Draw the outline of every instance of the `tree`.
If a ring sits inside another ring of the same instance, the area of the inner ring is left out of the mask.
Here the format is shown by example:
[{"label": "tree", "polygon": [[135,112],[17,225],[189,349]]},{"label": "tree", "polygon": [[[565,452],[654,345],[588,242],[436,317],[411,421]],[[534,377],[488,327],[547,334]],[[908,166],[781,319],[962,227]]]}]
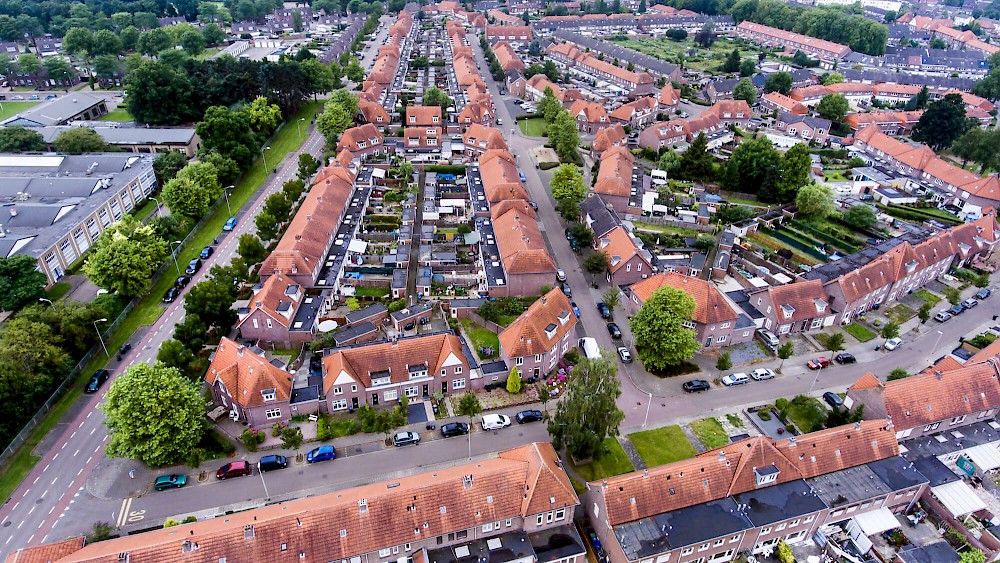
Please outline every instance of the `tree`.
[{"label": "tree", "polygon": [[788,341],[781,345],[777,350],[777,355],[781,361],[779,365],[779,370],[780,370],[784,360],[788,359],[793,355],[794,351],[794,346],[792,342]]},{"label": "tree", "polygon": [[817,218],[821,219],[833,215],[836,211],[834,200],[833,192],[829,185],[814,183],[804,186],[799,190],[795,201],[799,214],[803,216]]},{"label": "tree", "polygon": [[927,86],[923,86],[919,92],[905,104],[904,109],[907,111],[911,111],[925,109],[929,101],[929,91]]},{"label": "tree", "polygon": [[90,152],[101,152],[107,150],[107,145],[103,138],[93,129],[84,127],[75,127],[61,132],[56,138],[53,144],[56,151],[72,154],[78,154]]},{"label": "tree", "polygon": [[796,560],[790,546],[786,543],[784,539],[780,539],[778,543],[776,553],[779,563],[795,563]]},{"label": "tree", "polygon": [[515,365],[510,372],[506,384],[506,390],[512,394],[518,394],[522,388],[522,381],[518,370]]},{"label": "tree", "polygon": [[362,67],[357,59],[353,58],[344,69],[344,75],[353,82],[358,83],[364,82],[365,74],[364,68]]},{"label": "tree", "polygon": [[741,63],[741,59],[739,49],[734,49],[729,53],[728,53],[720,68],[721,72],[728,73],[734,73],[739,71]]},{"label": "tree", "polygon": [[924,143],[936,151],[945,149],[969,129],[969,122],[966,116],[964,102],[959,94],[949,94],[940,100],[930,103],[913,130],[912,136],[913,140]]},{"label": "tree", "polygon": [[111,439],[105,451],[111,457],[133,458],[152,466],[169,465],[185,459],[201,440],[204,430],[202,419],[207,405],[197,385],[183,377],[176,368],[169,368],[159,364],[153,366],[139,361],[114,380],[99,408],[104,412]]},{"label": "tree", "polygon": [[336,103],[331,99],[326,104],[324,110],[318,117],[316,121],[316,128],[324,135],[328,147],[335,147],[340,135],[347,129],[353,125],[353,115],[347,112],[344,107]]},{"label": "tree", "polygon": [[88,56],[92,51],[95,37],[92,31],[84,28],[75,27],[66,31],[62,41],[62,45],[63,51],[72,55],[78,55]]},{"label": "tree", "polygon": [[239,165],[232,159],[222,155],[218,151],[212,150],[198,155],[199,159],[203,162],[213,165],[216,169],[218,179],[221,185],[226,186],[234,184],[240,173]]},{"label": "tree", "polygon": [[162,343],[156,358],[157,362],[169,368],[174,368],[190,379],[197,381],[202,374],[197,373],[192,370],[192,365],[195,361],[195,355],[185,344],[175,339],[171,339]]},{"label": "tree", "polygon": [[186,121],[194,115],[191,105],[192,85],[187,75],[181,71],[159,61],[144,61],[125,76],[126,108],[132,117],[141,123],[174,125]]},{"label": "tree", "polygon": [[733,152],[727,165],[724,180],[724,184],[729,190],[747,193],[757,193],[763,201],[774,201],[777,190],[777,183],[780,178],[780,170],[781,156],[767,137],[763,136],[742,142]]},{"label": "tree", "polygon": [[256,264],[262,262],[267,254],[266,248],[257,236],[251,233],[246,233],[240,236],[238,244],[238,253],[247,264]]},{"label": "tree", "polygon": [[942,37],[933,37],[930,41],[928,45],[929,48],[932,49],[942,50],[947,49],[947,45]]},{"label": "tree", "polygon": [[225,39],[225,32],[215,23],[208,23],[202,30],[202,35],[206,45],[217,45],[222,43]]},{"label": "tree", "polygon": [[550,184],[550,188],[553,198],[558,201],[566,200],[570,200],[578,203],[586,197],[586,188],[580,168],[573,164],[561,164],[554,173]]},{"label": "tree", "polygon": [[64,83],[69,81],[75,76],[76,72],[67,60],[60,57],[50,57],[45,60],[44,65],[49,78],[57,82]]},{"label": "tree", "polygon": [[796,50],[793,56],[792,60],[793,64],[806,68],[818,66],[818,61],[810,57],[800,50]]},{"label": "tree", "polygon": [[278,223],[278,219],[273,215],[267,211],[263,211],[258,214],[255,220],[255,225],[257,229],[257,233],[263,241],[270,241],[277,237]]},{"label": "tree", "polygon": [[184,307],[186,314],[196,316],[210,327],[217,327],[227,332],[237,320],[236,311],[231,308],[235,300],[235,295],[231,284],[224,284],[212,279],[195,284],[187,293],[184,300]]},{"label": "tree", "polygon": [[200,352],[204,345],[208,329],[207,325],[198,317],[194,315],[186,315],[181,323],[175,325],[173,337],[191,351],[196,354]]},{"label": "tree", "polygon": [[986,559],[985,554],[981,550],[974,548],[960,553],[960,563],[985,563]]},{"label": "tree", "polygon": [[843,215],[843,221],[852,226],[861,229],[869,229],[875,226],[877,219],[876,213],[867,205],[862,204],[850,207]]},{"label": "tree", "polygon": [[140,295],[148,289],[153,275],[167,256],[168,252],[166,242],[159,238],[151,227],[130,216],[125,216],[120,222],[109,227],[95,243],[83,267],[85,274],[98,286],[129,297]]},{"label": "tree", "polygon": [[834,72],[823,75],[821,83],[826,86],[845,82],[845,78],[844,75],[838,72]]},{"label": "tree", "polygon": [[560,111],[564,109],[560,101],[555,96],[552,88],[548,85],[544,90],[542,99],[537,103],[537,113],[542,116],[547,124],[553,123]]},{"label": "tree", "polygon": [[270,136],[282,120],[281,110],[277,105],[268,103],[267,98],[261,96],[256,98],[249,104],[245,106],[245,110],[249,118],[251,128],[256,132],[260,133],[264,136]]},{"label": "tree", "polygon": [[529,55],[536,57],[540,56],[542,52],[540,43],[537,39],[533,39],[529,45],[528,49]]},{"label": "tree", "polygon": [[731,358],[729,352],[722,352],[716,362],[716,368],[721,372],[728,370],[732,368],[732,363]]},{"label": "tree", "polygon": [[777,198],[773,201],[785,203],[794,201],[797,190],[809,183],[812,165],[810,150],[806,144],[800,143],[786,151],[781,160],[781,178],[778,184]]},{"label": "tree", "polygon": [[23,53],[18,56],[16,66],[23,72],[31,76],[37,75],[40,71],[42,67],[41,60],[35,54],[29,53]]},{"label": "tree", "polygon": [[701,131],[681,157],[678,172],[679,178],[704,182],[710,181],[714,178],[716,158],[708,152],[707,136]]},{"label": "tree", "polygon": [[47,281],[45,274],[37,270],[37,260],[27,255],[15,255],[7,258],[0,257],[0,301],[0,310],[7,311],[17,310],[24,306],[35,302],[45,294],[44,288]]},{"label": "tree", "polygon": [[620,291],[617,287],[613,286],[605,291],[602,295],[602,300],[612,312],[618,305],[620,301]]},{"label": "tree", "polygon": [[155,28],[140,33],[138,40],[137,49],[144,54],[148,56],[155,56],[171,47],[171,37],[163,28]]},{"label": "tree", "polygon": [[592,246],[594,233],[585,223],[575,222],[568,227],[570,236],[582,247]]},{"label": "tree", "polygon": [[249,114],[244,111],[233,111],[223,106],[212,106],[207,109],[201,121],[196,125],[196,131],[202,142],[202,151],[209,151],[215,150],[221,155],[234,160],[242,170],[247,170],[256,157],[260,146],[252,128]]},{"label": "tree", "polygon": [[457,414],[468,417],[470,430],[468,434],[469,454],[469,459],[471,459],[471,441],[473,418],[479,415],[482,411],[482,406],[477,396],[469,390],[460,398],[456,411]]},{"label": "tree", "polygon": [[452,104],[452,100],[447,95],[444,91],[436,87],[429,87],[424,93],[422,97],[423,106],[436,106],[441,107],[443,111]]},{"label": "tree", "polygon": [[139,39],[141,34],[135,26],[129,25],[123,29],[119,35],[121,42],[122,50],[127,51],[137,51]]},{"label": "tree", "polygon": [[616,375],[618,366],[609,357],[595,360],[583,359],[575,368],[562,398],[557,404],[555,412],[547,426],[554,447],[558,452],[565,448],[575,460],[589,459],[597,455],[604,440],[609,436],[617,436],[619,426],[624,419],[624,413],[616,406],[616,400],[621,394],[621,387]]},{"label": "tree", "polygon": [[20,126],[7,126],[0,129],[0,152],[20,152],[43,151],[47,148],[46,144],[42,135],[36,131]]},{"label": "tree", "polygon": [[677,154],[671,147],[667,147],[660,156],[657,163],[657,167],[670,175],[680,167],[681,161],[680,157]]},{"label": "tree", "polygon": [[186,166],[188,160],[185,154],[177,150],[171,150],[167,152],[158,154],[153,163],[153,168],[158,184],[162,186],[167,182],[176,177],[177,173]]},{"label": "tree", "polygon": [[793,81],[791,74],[784,72],[778,72],[769,76],[766,81],[764,88],[766,93],[777,92],[787,95],[791,89]]},{"label": "tree", "polygon": [[320,163],[318,160],[309,153],[303,152],[298,156],[298,171],[297,176],[302,179],[308,178],[314,174],[318,170]]},{"label": "tree", "polygon": [[606,272],[610,264],[608,254],[604,251],[591,253],[584,261],[582,265],[583,270],[593,276],[596,276]]},{"label": "tree", "polygon": [[846,97],[841,94],[826,94],[820,101],[816,108],[817,113],[821,116],[835,122],[842,120],[846,115],[850,109],[849,103]]},{"label": "tree", "polygon": [[562,110],[557,115],[554,121],[548,128],[549,139],[557,155],[564,161],[573,159],[580,141],[579,134],[575,120],[570,116],[568,111]]},{"label": "tree", "polygon": [[180,38],[180,44],[188,55],[193,56],[197,56],[204,52],[206,42],[202,32],[197,29],[190,29],[182,34]]},{"label": "tree", "polygon": [[173,213],[198,220],[206,213],[211,205],[221,194],[222,189],[218,179],[215,167],[209,163],[200,162],[190,164],[181,170],[176,177],[165,184],[162,191],[164,203]]},{"label": "tree", "polygon": [[744,60],[740,63],[739,69],[739,73],[741,77],[750,77],[755,73],[756,69],[756,64],[753,58],[749,58]]},{"label": "tree", "polygon": [[735,85],[733,92],[733,98],[737,100],[742,100],[746,101],[748,105],[752,105],[756,102],[758,93],[750,78],[743,78]]},{"label": "tree", "polygon": [[845,348],[845,338],[844,334],[840,332],[836,332],[828,337],[826,344],[827,349],[832,352],[837,352]]},{"label": "tree", "polygon": [[693,356],[700,348],[695,331],[683,325],[691,322],[695,307],[695,301],[690,295],[681,290],[666,286],[655,291],[630,320],[630,326],[633,334],[638,355],[646,368],[651,371],[661,371],[671,366],[677,365]]},{"label": "tree", "polygon": [[931,316],[932,305],[928,303],[924,303],[918,311],[918,316],[922,324],[927,322]]},{"label": "tree", "polygon": [[263,210],[271,214],[282,221],[288,219],[292,206],[283,193],[273,193],[266,198]]},{"label": "tree", "polygon": [[694,42],[704,48],[708,48],[714,43],[716,38],[715,34],[714,23],[711,21],[706,21],[694,37]]},{"label": "tree", "polygon": [[883,327],[881,333],[881,337],[887,341],[890,339],[899,337],[899,324],[895,322],[889,321]]}]

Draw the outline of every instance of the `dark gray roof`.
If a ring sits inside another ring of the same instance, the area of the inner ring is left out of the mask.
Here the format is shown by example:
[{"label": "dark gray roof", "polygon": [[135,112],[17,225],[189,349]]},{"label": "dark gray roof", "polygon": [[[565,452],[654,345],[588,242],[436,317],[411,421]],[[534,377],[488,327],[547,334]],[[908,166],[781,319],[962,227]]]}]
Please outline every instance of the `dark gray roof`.
[{"label": "dark gray roof", "polygon": [[391,317],[398,322],[407,319],[413,318],[428,312],[433,308],[433,303],[429,302],[421,302],[416,304],[395,312],[391,313]]},{"label": "dark gray roof", "polygon": [[381,303],[376,303],[352,312],[351,312],[346,315],[346,319],[349,324],[352,324],[364,319],[387,312],[386,307]]},{"label": "dark gray roof", "polygon": [[752,319],[757,319],[764,318],[764,314],[751,305],[749,298],[744,289],[726,292],[726,295],[741,309]]},{"label": "dark gray roof", "polygon": [[566,558],[573,555],[587,552],[575,525],[568,524],[529,534],[528,537],[536,556],[535,560],[539,563],[546,563]]},{"label": "dark gray roof", "polygon": [[[150,128],[134,126],[108,126],[107,124],[97,125],[89,121],[86,126],[92,129],[110,145],[121,144],[129,145],[140,144],[180,144],[185,145],[190,143],[195,134],[195,127],[154,127]],[[76,122],[71,126],[51,126],[39,127],[35,129],[42,136],[46,143],[53,143],[60,133],[71,129],[80,127],[82,122]]]},{"label": "dark gray roof", "polygon": [[912,458],[907,457],[913,464],[917,471],[928,479],[930,488],[958,480],[959,476],[946,466],[938,458],[931,456],[925,456]]},{"label": "dark gray roof", "polygon": [[890,493],[894,490],[881,480],[875,472],[865,465],[861,465],[822,475],[809,479],[808,482],[817,495],[831,508],[853,503]]},{"label": "dark gray roof", "polygon": [[764,526],[772,523],[813,513],[828,507],[804,480],[796,480],[771,486],[763,487],[753,491],[736,495],[735,499],[738,504],[745,505],[744,511],[748,519],[756,526]]},{"label": "dark gray roof", "polygon": [[481,366],[482,372],[484,376],[497,374],[502,375],[506,375],[509,371],[505,362],[501,360],[497,360],[482,364]]},{"label": "dark gray roof", "polygon": [[354,339],[377,331],[377,329],[373,323],[369,322],[365,322],[357,325],[350,326],[338,332],[333,335],[333,342],[335,346],[340,346],[349,341]]},{"label": "dark gray roof", "polygon": [[794,114],[783,112],[779,112],[779,121],[790,124],[799,123],[804,123],[813,128],[817,128],[829,131],[832,124],[831,121],[823,118],[806,115]]},{"label": "dark gray roof", "polygon": [[592,51],[600,52],[618,59],[626,63],[631,61],[635,67],[635,72],[639,72],[646,68],[651,73],[664,76],[676,73],[679,69],[678,65],[664,61],[625,47],[609,42],[599,40],[566,30],[556,30],[552,35],[578,45],[581,49],[588,48]]},{"label": "dark gray roof", "polygon": [[[484,539],[480,539],[440,549],[428,550],[427,555],[428,563],[505,563],[526,558],[531,558],[534,554],[531,544],[527,539],[527,535],[522,531],[515,531]],[[499,542],[499,546],[487,544],[489,543]]]},{"label": "dark gray roof", "polygon": [[[732,78],[730,79],[723,79],[715,80],[710,83],[714,88],[717,94],[727,95],[733,93],[736,84],[740,82],[743,78]],[[763,89],[766,82],[767,77],[761,74],[757,74],[749,78],[751,81],[758,90]]]},{"label": "dark gray roof", "polygon": [[909,461],[899,456],[895,456],[867,464],[868,468],[872,470],[881,480],[894,490],[902,490],[923,483],[927,482],[927,478],[918,472]]},{"label": "dark gray roof", "polygon": [[839,71],[844,75],[847,81],[856,82],[879,83],[900,83],[942,88],[954,88],[967,91],[972,89],[977,81],[972,79],[935,76],[930,76],[912,73],[883,70],[862,70],[844,69]]},{"label": "dark gray roof", "polygon": [[738,510],[737,501],[728,497],[674,511],[653,517],[657,531],[661,531],[669,545],[673,548],[700,543],[711,539],[728,536],[754,526],[747,516]]},{"label": "dark gray roof", "polygon": [[461,308],[478,309],[487,300],[484,298],[470,298],[466,299],[452,299],[447,302],[450,309],[457,309]]},{"label": "dark gray roof", "polygon": [[104,99],[79,92],[73,92],[36,105],[7,120],[2,124],[9,124],[14,123],[28,126],[32,123],[39,125],[60,125],[65,123],[73,117],[95,106],[106,103]]},{"label": "dark gray roof", "polygon": [[911,545],[901,548],[897,555],[901,563],[958,563],[962,560],[957,552],[945,541],[940,541],[924,546]]},{"label": "dark gray roof", "polygon": [[591,219],[590,226],[596,237],[600,237],[612,230],[615,227],[621,225],[621,222],[617,215],[599,195],[596,194],[586,199],[581,204],[581,212]]}]

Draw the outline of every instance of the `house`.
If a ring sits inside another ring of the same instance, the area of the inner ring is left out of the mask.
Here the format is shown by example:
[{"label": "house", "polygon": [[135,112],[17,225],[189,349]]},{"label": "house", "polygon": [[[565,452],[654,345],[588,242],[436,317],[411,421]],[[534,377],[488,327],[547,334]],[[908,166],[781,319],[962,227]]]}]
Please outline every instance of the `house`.
[{"label": "house", "polygon": [[907,136],[912,133],[913,128],[919,120],[923,113],[922,109],[915,111],[879,111],[867,113],[850,113],[842,121],[853,130],[860,130],[871,125],[875,126],[884,133],[891,136]]},{"label": "house", "polygon": [[622,226],[618,225],[599,237],[595,237],[594,250],[598,252],[605,253],[608,257],[608,268],[606,272],[606,279],[614,286],[622,286],[631,284],[646,278],[656,272],[654,265],[655,259],[648,250],[642,249],[642,243]]},{"label": "house", "polygon": [[[734,134],[720,118],[716,113],[706,110],[700,117],[688,120],[674,120],[652,124],[640,133],[638,144],[641,148],[649,147],[658,150],[664,147],[671,146],[684,142],[690,143],[700,134],[705,134],[710,151],[734,140]],[[744,119],[741,114],[740,118],[732,121],[738,123]],[[749,117],[744,121],[749,124]]]},{"label": "house", "polygon": [[874,99],[882,103],[891,104],[904,103],[919,94],[923,87],[919,85],[909,84],[885,83],[875,84],[873,88]]},{"label": "house", "polygon": [[830,66],[851,53],[851,49],[847,46],[776,28],[759,24],[746,20],[736,26],[736,35],[740,37],[766,45],[782,46],[789,51],[799,50],[808,55],[814,56]]},{"label": "house", "polygon": [[766,287],[748,294],[751,305],[764,315],[764,328],[772,331],[779,335],[816,330],[832,325],[837,315],[828,303],[823,284],[816,279],[783,285]]},{"label": "house", "polygon": [[807,142],[814,139],[819,145],[824,145],[828,142],[830,128],[832,124],[831,121],[823,118],[781,112],[779,116],[776,126],[781,131],[789,136],[802,139]]},{"label": "house", "polygon": [[622,225],[622,222],[611,206],[607,204],[601,196],[596,194],[592,197],[586,198],[580,205],[581,213],[580,222],[585,223],[591,230],[597,239],[604,236],[616,227]]},{"label": "house", "polygon": [[[541,234],[534,211],[523,201],[518,205],[498,206],[492,211],[492,234],[495,239],[495,247],[502,266],[503,284],[491,284],[491,296],[509,296],[538,295],[542,287],[551,285],[557,269]],[[489,279],[497,279],[491,274]]]},{"label": "house", "polygon": [[610,126],[611,122],[610,118],[603,105],[584,100],[578,100],[573,102],[569,109],[569,112],[576,122],[577,128],[581,133],[592,134],[603,128]]},{"label": "house", "polygon": [[591,152],[592,156],[599,159],[602,153],[612,147],[625,146],[627,141],[624,127],[620,123],[616,123],[608,127],[598,130],[591,145]]},{"label": "house", "polygon": [[544,97],[544,93],[547,88],[551,88],[555,97],[566,106],[572,104],[573,102],[584,98],[583,94],[577,89],[564,88],[551,82],[542,74],[536,74],[526,81],[524,97],[535,102],[539,101]]},{"label": "house", "polygon": [[492,104],[486,101],[478,101],[466,104],[459,114],[457,118],[458,123],[463,127],[467,127],[472,124],[487,125],[492,125],[494,121],[494,114]]},{"label": "house", "polygon": [[505,81],[507,90],[511,95],[524,99],[527,81],[522,71],[517,70],[513,70],[506,73]]},{"label": "house", "polygon": [[874,92],[873,87],[869,84],[854,82],[844,82],[827,85],[826,87],[831,94],[839,94],[844,96],[853,106],[866,106],[871,102]]},{"label": "house", "polygon": [[[292,375],[268,361],[260,349],[251,349],[224,336],[213,354],[205,379],[211,389],[213,400],[229,410],[235,420],[257,427],[266,427],[278,422],[285,422],[293,416],[290,400],[292,391]],[[301,413],[316,412],[313,404],[313,410]]]},{"label": "house", "polygon": [[[727,79],[710,80],[704,87],[703,95],[712,103],[722,99],[733,99],[733,95],[735,87],[743,78],[731,78]],[[766,83],[766,77],[762,74],[756,74],[748,78],[757,90],[758,94],[763,90]]]},{"label": "house", "polygon": [[495,128],[482,125],[478,123],[473,123],[468,127],[463,135],[463,143],[466,155],[475,159],[479,159],[485,152],[490,150],[507,151],[508,147],[502,135],[501,131]]},{"label": "house", "polygon": [[679,104],[681,97],[680,92],[669,83],[667,83],[664,87],[659,90],[657,99],[659,104],[659,111],[666,112],[675,110]]},{"label": "house", "polygon": [[777,92],[772,92],[764,95],[760,100],[761,107],[768,110],[800,115],[806,115],[809,111],[807,107],[798,101],[790,97]]},{"label": "house", "polygon": [[440,127],[415,126],[404,128],[404,137],[403,144],[407,151],[418,150],[439,150],[442,145],[443,129]]},{"label": "house", "polygon": [[644,97],[622,105],[611,112],[610,116],[611,120],[617,123],[630,126],[633,130],[641,130],[654,121],[659,111],[659,101],[653,97]]},{"label": "house", "polygon": [[371,155],[378,155],[386,152],[386,148],[383,142],[383,136],[380,130],[372,123],[365,123],[365,124],[345,130],[340,139],[337,146],[338,155],[341,151],[347,151],[351,154],[353,158],[359,158]]},{"label": "house", "polygon": [[719,119],[724,125],[728,125],[732,124],[745,129],[747,126],[752,115],[750,107],[745,100],[721,100],[716,102],[702,113],[701,118],[713,115]]},{"label": "house", "polygon": [[484,192],[488,202],[492,205],[504,201],[522,200],[526,202],[531,199],[522,182],[513,156],[504,149],[486,149],[479,158],[479,170]]},{"label": "house", "polygon": [[[599,195],[619,213],[624,214],[628,209],[633,187],[634,157],[630,151],[621,146],[608,148],[602,154],[596,182],[593,188],[594,193]],[[642,174],[641,167],[638,174]]]},{"label": "house", "polygon": [[[159,561],[200,560],[218,562],[297,560],[303,563],[318,563],[344,559],[376,562],[385,553],[418,562],[458,560],[456,553],[511,554],[524,561],[560,561],[578,563],[585,561],[587,549],[573,522],[579,500],[551,444],[539,442],[501,451],[469,463],[434,469],[432,473],[412,473],[369,484],[247,510],[166,529],[160,529],[87,545],[83,538],[22,549],[12,556],[21,561]],[[419,525],[399,523],[400,515],[406,515]]]},{"label": "house", "polygon": [[897,439],[901,441],[946,431],[952,432],[974,423],[992,420],[1000,408],[1000,389],[996,361],[993,359],[952,370],[924,373],[897,380],[882,382],[869,372],[848,388],[844,404],[852,407],[863,403],[865,420],[880,416],[891,419]]},{"label": "house", "polygon": [[238,320],[236,326],[242,337],[285,347],[291,347],[312,341],[314,336],[312,322],[307,325],[294,326],[293,322],[299,307],[304,301],[304,293],[302,287],[279,274],[270,276],[264,281],[255,285],[247,307],[238,309]]},{"label": "house", "polygon": [[388,112],[379,104],[375,102],[363,99],[359,99],[358,109],[366,122],[381,127],[389,126],[392,120]]},{"label": "house", "polygon": [[554,370],[560,358],[575,346],[574,329],[578,320],[571,307],[569,299],[559,288],[555,288],[537,300],[523,313],[498,335],[500,346],[500,358],[510,366],[517,367],[522,377],[544,377]]},{"label": "house", "polygon": [[527,47],[532,38],[532,34],[531,27],[526,25],[487,25],[485,34],[488,42],[492,44],[503,41],[518,47]]},{"label": "house", "polygon": [[672,120],[668,122],[661,122],[655,123],[643,130],[639,135],[638,144],[640,148],[651,148],[657,151],[665,147],[672,147],[680,143],[687,141],[689,128],[687,122],[679,120]]},{"label": "house", "polygon": [[695,300],[695,308],[689,328],[695,330],[699,342],[706,348],[727,346],[752,340],[755,329],[752,323],[740,323],[740,314],[729,302],[715,285],[705,280],[675,272],[666,272],[653,275],[623,288],[624,297],[623,305],[629,316],[634,315],[651,296],[662,287],[669,287],[682,290]]},{"label": "house", "polygon": [[507,41],[501,41],[491,46],[498,62],[505,73],[515,70],[523,71],[525,66],[512,47]]},{"label": "house", "polygon": [[792,99],[799,102],[806,107],[811,108],[815,106],[827,95],[831,93],[830,89],[826,86],[818,84],[795,88],[790,91],[788,96]]},{"label": "house", "polygon": [[627,93],[642,85],[653,85],[653,80],[649,73],[629,71],[625,68],[618,67],[609,62],[603,60],[589,52],[584,52],[571,43],[558,43],[550,46],[547,50],[547,54],[558,64],[575,73],[606,81],[622,89]]},{"label": "house", "polygon": [[442,124],[442,112],[440,106],[415,106],[411,105],[406,107],[405,121],[404,126],[409,127],[440,127]]}]

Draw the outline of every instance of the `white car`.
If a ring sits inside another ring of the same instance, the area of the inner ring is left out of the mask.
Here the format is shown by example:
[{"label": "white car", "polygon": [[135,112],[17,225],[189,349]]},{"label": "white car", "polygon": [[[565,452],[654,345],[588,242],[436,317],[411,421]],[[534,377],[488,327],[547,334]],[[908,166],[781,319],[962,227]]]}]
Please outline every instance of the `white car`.
[{"label": "white car", "polygon": [[744,384],[748,383],[750,379],[746,373],[734,373],[724,376],[721,381],[723,385],[728,386],[732,386]]},{"label": "white car", "polygon": [[511,425],[511,420],[508,416],[500,414],[487,414],[482,417],[481,423],[484,430],[495,430],[504,428]]},{"label": "white car", "polygon": [[618,347],[617,352],[623,363],[628,363],[632,362],[632,356],[628,348],[624,347]]},{"label": "white car", "polygon": [[884,348],[889,351],[895,350],[897,348],[902,344],[902,340],[899,338],[892,338],[885,343]]},{"label": "white car", "polygon": [[773,370],[764,368],[753,370],[750,374],[753,379],[759,381],[771,379],[775,378],[775,374]]},{"label": "white car", "polygon": [[561,282],[565,282],[567,278],[565,272],[561,269],[557,269],[556,276],[557,281]]}]

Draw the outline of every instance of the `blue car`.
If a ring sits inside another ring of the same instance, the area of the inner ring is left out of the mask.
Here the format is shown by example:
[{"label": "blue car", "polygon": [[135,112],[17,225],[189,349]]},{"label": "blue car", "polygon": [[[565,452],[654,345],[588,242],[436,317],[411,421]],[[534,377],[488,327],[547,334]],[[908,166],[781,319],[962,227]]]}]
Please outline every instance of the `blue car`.
[{"label": "blue car", "polygon": [[322,446],[312,450],[307,454],[306,461],[309,463],[314,463],[323,461],[336,459],[336,452],[334,446]]},{"label": "blue car", "polygon": [[571,306],[574,313],[577,318],[581,317],[580,316],[580,310],[575,302],[576,301],[571,301]]},{"label": "blue car", "polygon": [[223,232],[224,231],[228,232],[233,230],[237,224],[237,220],[234,216],[228,219],[223,228]]}]

